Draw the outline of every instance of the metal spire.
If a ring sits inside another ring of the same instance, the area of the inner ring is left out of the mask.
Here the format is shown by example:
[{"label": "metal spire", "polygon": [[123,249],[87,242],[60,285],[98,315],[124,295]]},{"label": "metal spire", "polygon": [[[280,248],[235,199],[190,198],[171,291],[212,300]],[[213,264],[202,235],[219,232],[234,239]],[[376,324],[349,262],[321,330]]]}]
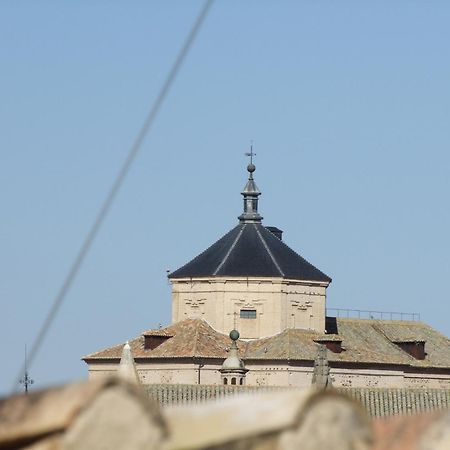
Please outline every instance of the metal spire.
[{"label": "metal spire", "polygon": [[20,384],[24,384],[24,390],[25,394],[28,394],[28,387],[34,383],[34,380],[29,377],[27,366],[27,347],[25,344],[25,355],[24,372],[24,376],[19,380]]},{"label": "metal spire", "polygon": [[253,157],[255,154],[253,151],[253,145],[251,145],[250,152],[245,153],[245,155],[250,157],[250,162],[247,167],[247,171],[249,172],[249,177],[246,185],[241,193],[244,197],[244,212],[239,217],[240,223],[260,223],[263,218],[259,215],[258,210],[258,198],[261,193],[258,188],[253,178],[253,173],[255,172],[256,168],[253,162]]}]

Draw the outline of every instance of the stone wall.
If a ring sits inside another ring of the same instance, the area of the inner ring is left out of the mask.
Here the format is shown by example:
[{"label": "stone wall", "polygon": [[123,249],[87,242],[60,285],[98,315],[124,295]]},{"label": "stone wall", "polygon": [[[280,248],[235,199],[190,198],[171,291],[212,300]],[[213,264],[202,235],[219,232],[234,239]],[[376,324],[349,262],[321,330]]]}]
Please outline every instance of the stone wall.
[{"label": "stone wall", "polygon": [[[171,280],[172,286],[172,324],[190,318],[205,319],[214,329],[227,335],[234,328],[239,330],[243,339],[252,339],[270,336],[278,333],[287,328],[299,328],[325,332],[326,283],[303,282],[278,278],[242,278],[238,279],[212,278],[211,279]],[[256,318],[245,318],[240,315],[240,310],[256,310]]]},{"label": "stone wall", "polygon": [[[382,369],[373,368],[369,369],[355,368],[333,367],[330,373],[334,387],[353,388],[371,387],[376,388],[405,388],[450,389],[450,376],[446,375],[404,372],[403,370],[386,368]],[[179,363],[168,360],[167,362],[161,361],[141,363],[137,360],[136,365],[140,379],[143,384],[198,384],[200,370],[200,384],[213,385],[221,385],[220,371],[221,361],[215,364],[206,364],[199,369],[198,365],[191,362]],[[311,387],[313,365],[288,365],[283,362],[258,362],[248,361],[245,366],[249,369],[246,378],[246,386],[272,386],[306,388]],[[118,367],[117,363],[98,362],[89,364],[89,378],[94,379],[114,374]]]}]

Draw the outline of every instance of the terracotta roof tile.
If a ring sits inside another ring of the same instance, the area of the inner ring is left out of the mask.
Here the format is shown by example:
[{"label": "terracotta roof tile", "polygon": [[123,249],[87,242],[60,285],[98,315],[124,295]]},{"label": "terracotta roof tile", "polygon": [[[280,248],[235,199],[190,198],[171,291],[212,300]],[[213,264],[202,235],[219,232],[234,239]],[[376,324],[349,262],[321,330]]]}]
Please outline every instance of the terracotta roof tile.
[{"label": "terracotta roof tile", "polygon": [[[249,341],[239,341],[240,355],[247,360],[314,360],[317,354],[317,341],[325,338],[333,340],[342,340],[343,351],[339,353],[328,352],[328,360],[332,362],[408,365],[418,367],[430,367],[450,369],[450,340],[426,324],[418,322],[356,319],[328,318],[328,323],[333,323],[333,332],[325,336],[321,333],[299,329],[287,329],[275,336]],[[222,359],[226,358],[230,340],[228,336],[215,330],[204,321],[197,319],[189,319],[158,330],[149,330],[129,342],[135,358],[188,358],[197,357]],[[425,341],[426,360],[417,360],[396,345],[392,340],[401,339],[402,336]],[[123,343],[86,356],[85,360],[120,358]],[[169,338],[153,350],[144,349],[144,336],[164,336]]]},{"label": "terracotta roof tile", "polygon": [[158,329],[151,329],[143,332],[142,334],[145,336],[167,337],[173,337],[173,333],[172,333],[166,328],[162,328]]},{"label": "terracotta roof tile", "polygon": [[[134,359],[147,358],[173,358],[196,357],[226,358],[230,340],[228,336],[218,332],[211,327],[203,320],[189,319],[167,327],[163,329],[146,331],[141,335],[129,341],[133,353]],[[85,360],[98,359],[120,359],[123,345],[123,343],[88,355],[82,358]],[[170,337],[166,341],[153,350],[144,348],[144,336],[159,336]],[[245,342],[238,340],[238,344],[241,349],[245,349]],[[155,331],[158,333],[151,333]]]},{"label": "terracotta roof tile", "polygon": [[[370,417],[387,417],[397,415],[406,415],[435,412],[450,409],[450,389],[410,388],[338,388],[337,391],[350,397],[363,406]],[[295,391],[299,388],[283,386],[242,386],[220,385],[196,385],[174,384],[150,384],[143,387],[149,397],[164,406],[184,404],[197,404],[216,399],[236,396],[242,394],[257,394],[263,392],[272,392]]]}]

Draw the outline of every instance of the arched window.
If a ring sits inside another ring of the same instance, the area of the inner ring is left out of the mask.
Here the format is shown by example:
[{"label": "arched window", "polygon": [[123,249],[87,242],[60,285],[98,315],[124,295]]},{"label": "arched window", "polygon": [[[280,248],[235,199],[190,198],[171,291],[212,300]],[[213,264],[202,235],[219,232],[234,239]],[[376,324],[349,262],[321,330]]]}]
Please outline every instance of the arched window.
[{"label": "arched window", "polygon": [[236,385],[236,378],[233,377],[231,380],[231,384],[234,385]]},{"label": "arched window", "polygon": [[229,384],[228,383],[228,379],[226,378],[224,378],[223,383],[225,385]]},{"label": "arched window", "polygon": [[243,385],[243,378],[241,378],[240,381],[240,385]]}]

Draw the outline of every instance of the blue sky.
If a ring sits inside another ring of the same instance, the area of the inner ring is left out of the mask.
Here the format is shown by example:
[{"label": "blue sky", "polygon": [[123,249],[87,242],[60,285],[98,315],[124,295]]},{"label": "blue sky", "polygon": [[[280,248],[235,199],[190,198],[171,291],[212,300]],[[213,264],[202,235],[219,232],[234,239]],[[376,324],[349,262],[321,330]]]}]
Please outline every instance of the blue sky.
[{"label": "blue sky", "polygon": [[[447,281],[450,277],[449,234],[450,60],[448,56],[450,9],[448,2],[402,1],[393,2],[329,1],[220,1],[216,2],[115,204],[30,372],[38,387],[85,377],[87,372],[80,358],[89,352],[121,342],[149,328],[170,322],[170,289],[165,275],[198,254],[236,224],[242,206],[240,192],[246,181],[246,152],[251,139],[257,154],[255,178],[261,191],[260,208],[265,224],[283,228],[285,242],[334,279],[328,291],[328,307],[421,312],[421,318],[449,336]],[[30,345],[66,273],[201,4],[196,1],[98,1],[0,2],[0,148],[1,154],[0,291],[3,319],[0,331],[0,350],[3,362],[0,392],[7,392],[23,359],[24,344]]]}]

